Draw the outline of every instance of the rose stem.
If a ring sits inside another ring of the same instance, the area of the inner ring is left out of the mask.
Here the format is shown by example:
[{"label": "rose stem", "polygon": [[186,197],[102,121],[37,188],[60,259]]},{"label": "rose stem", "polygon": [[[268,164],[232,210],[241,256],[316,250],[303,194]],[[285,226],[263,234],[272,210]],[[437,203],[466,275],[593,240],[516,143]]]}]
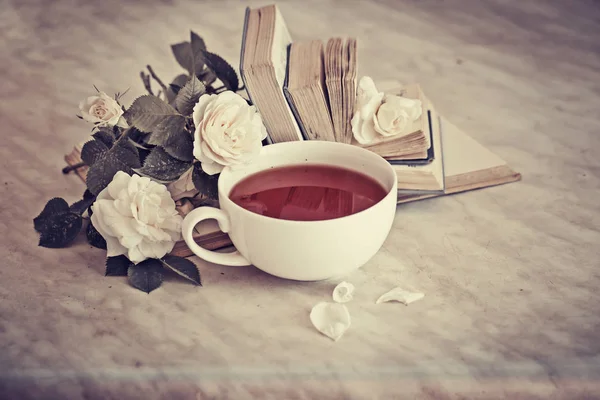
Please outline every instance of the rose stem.
[{"label": "rose stem", "polygon": [[72,171],[76,170],[87,165],[86,163],[82,162],[76,164],[68,166],[63,168],[62,171],[63,174],[67,174]]},{"label": "rose stem", "polygon": [[164,93],[167,93],[167,88],[163,82],[159,79],[150,65],[147,65],[147,68],[149,72],[152,77],[161,87]]},{"label": "rose stem", "polygon": [[150,95],[154,95],[154,94],[151,87],[150,76],[145,74],[142,70],[140,73],[140,76],[143,82],[144,86]]}]

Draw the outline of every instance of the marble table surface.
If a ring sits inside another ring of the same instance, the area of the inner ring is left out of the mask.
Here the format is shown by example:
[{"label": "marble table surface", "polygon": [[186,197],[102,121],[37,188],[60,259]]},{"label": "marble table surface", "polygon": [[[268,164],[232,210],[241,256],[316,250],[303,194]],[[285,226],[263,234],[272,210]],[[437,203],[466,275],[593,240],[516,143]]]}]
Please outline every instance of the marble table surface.
[{"label": "marble table surface", "polygon": [[[203,36],[210,48],[237,66],[244,6],[267,4],[259,1],[113,0],[0,0],[0,196],[0,399],[204,399],[334,399],[486,399],[490,398],[573,399],[600,398],[600,135],[600,5],[597,1],[407,0],[303,0],[278,2],[295,40],[351,34],[359,38],[359,73],[381,81],[419,82],[441,113],[503,158],[524,177],[518,183],[399,206],[391,234],[380,252],[366,266],[344,278],[358,288],[349,306],[353,326],[337,343],[315,332],[307,316],[313,304],[328,299],[337,281],[302,283],[277,279],[251,267],[212,266],[195,258],[205,285],[199,288],[173,278],[149,296],[130,287],[124,278],[104,276],[104,252],[90,247],[83,238],[66,250],[39,249],[31,221],[48,199],[57,195],[74,202],[84,189],[75,176],[61,174],[64,154],[89,135],[89,126],[75,117],[79,100],[93,93],[93,84],[109,93],[131,88],[125,102],[144,92],[138,73],[149,63],[164,78],[180,73],[168,45],[186,39],[191,28]],[[410,305],[373,303],[380,294],[398,285],[425,292],[426,298]]]}]

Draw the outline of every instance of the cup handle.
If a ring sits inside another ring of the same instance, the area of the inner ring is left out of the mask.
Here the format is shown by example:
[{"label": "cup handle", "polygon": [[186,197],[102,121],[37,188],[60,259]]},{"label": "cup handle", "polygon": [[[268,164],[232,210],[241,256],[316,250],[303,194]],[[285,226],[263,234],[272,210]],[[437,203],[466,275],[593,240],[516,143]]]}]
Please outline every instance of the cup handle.
[{"label": "cup handle", "polygon": [[200,207],[191,211],[184,219],[182,225],[182,235],[187,245],[194,254],[208,262],[229,266],[244,266],[252,264],[247,260],[236,250],[231,253],[220,253],[202,248],[197,244],[193,238],[194,227],[200,222],[204,220],[211,219],[217,220],[219,226],[222,231],[226,233],[230,231],[230,221],[228,215],[220,209],[211,207]]}]

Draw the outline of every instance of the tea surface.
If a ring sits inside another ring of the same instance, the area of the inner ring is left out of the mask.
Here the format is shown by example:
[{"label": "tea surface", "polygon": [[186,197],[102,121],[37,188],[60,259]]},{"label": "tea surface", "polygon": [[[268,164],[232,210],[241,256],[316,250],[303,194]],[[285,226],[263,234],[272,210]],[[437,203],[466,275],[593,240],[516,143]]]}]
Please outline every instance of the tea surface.
[{"label": "tea surface", "polygon": [[242,180],[235,185],[229,195],[230,199],[238,205],[252,212],[274,218],[299,221],[313,221],[333,219],[350,215],[365,210],[383,199],[387,193],[386,189],[374,179],[361,173],[339,167],[323,165],[309,164],[275,168],[257,173]]}]

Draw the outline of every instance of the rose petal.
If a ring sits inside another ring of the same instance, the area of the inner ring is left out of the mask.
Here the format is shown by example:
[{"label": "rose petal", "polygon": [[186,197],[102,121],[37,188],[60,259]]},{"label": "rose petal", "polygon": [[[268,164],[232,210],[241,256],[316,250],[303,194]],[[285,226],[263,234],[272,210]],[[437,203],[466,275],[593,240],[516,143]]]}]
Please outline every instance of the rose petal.
[{"label": "rose petal", "polygon": [[357,89],[357,103],[358,107],[362,107],[369,99],[379,93],[372,78],[368,76],[363,76],[359,81]]},{"label": "rose petal", "polygon": [[224,166],[214,162],[210,162],[206,161],[208,162],[203,162],[201,163],[202,169],[207,175],[212,175],[219,174],[224,168]]},{"label": "rose petal", "polygon": [[397,287],[380,296],[376,303],[377,304],[384,302],[396,301],[407,305],[424,297],[424,293],[416,292],[411,292],[403,289],[399,287]]},{"label": "rose petal", "polygon": [[376,138],[377,134],[375,129],[376,117],[377,112],[381,105],[384,97],[384,93],[378,92],[371,78],[369,77],[364,77],[359,81],[355,111],[356,111],[351,121],[352,130],[355,140],[361,144],[369,144]]},{"label": "rose petal", "polygon": [[360,135],[364,142],[369,143],[370,143],[376,138],[377,134],[375,130],[373,122],[373,118],[370,119],[372,120],[362,120],[362,123],[360,127]]},{"label": "rose petal", "polygon": [[176,210],[175,203],[164,185],[157,183],[146,177],[132,176],[122,172],[115,174],[111,183],[99,195],[97,200],[92,206],[92,223],[107,242],[107,256],[114,256],[124,254],[134,263],[138,263],[148,258],[160,258],[172,249],[176,241],[180,239],[182,218]]},{"label": "rose petal", "polygon": [[408,128],[410,128],[410,117],[406,111],[402,109],[393,109],[386,103],[384,103],[377,112],[377,116],[374,119],[374,127],[375,131],[383,136],[392,136],[410,133]]},{"label": "rose petal", "polygon": [[353,284],[343,281],[336,286],[333,291],[333,300],[338,303],[342,303],[349,302],[353,297],[353,293],[355,288]]},{"label": "rose petal", "polygon": [[204,117],[205,111],[207,106],[216,95],[205,94],[200,97],[193,110],[193,121],[196,126],[201,122]]},{"label": "rose petal", "polygon": [[359,109],[359,111],[363,120],[368,120],[372,118],[377,112],[383,101],[384,93],[379,93],[374,96],[370,98],[368,102]]},{"label": "rose petal", "polygon": [[350,326],[351,322],[348,310],[344,304],[324,302],[320,302],[312,308],[310,315],[310,320],[317,330],[326,336],[336,341],[340,339],[345,332]]},{"label": "rose petal", "polygon": [[262,141],[266,136],[266,129],[255,107],[249,106],[244,98],[233,92],[227,91],[217,95],[205,96],[201,97],[201,105],[196,107],[194,111],[194,119],[196,126],[193,156],[202,163],[204,171],[211,175],[221,172],[225,166],[249,162],[256,156],[262,145]]},{"label": "rose petal", "polygon": [[121,245],[118,239],[112,234],[112,230],[105,224],[100,216],[102,214],[101,207],[99,203],[108,200],[97,200],[92,206],[92,210],[93,212],[90,218],[92,223],[94,227],[101,235],[105,240],[107,244],[107,256],[110,257],[121,255],[127,253],[127,248]]},{"label": "rose petal", "polygon": [[137,264],[147,259],[149,257],[144,254],[140,250],[139,246],[134,246],[136,247],[129,248],[127,253],[127,257],[132,263]]},{"label": "rose petal", "polygon": [[179,200],[185,197],[192,197],[198,192],[193,182],[193,168],[190,168],[180,176],[180,178],[176,181],[172,182],[167,185],[167,189],[171,195],[172,199],[175,201]]},{"label": "rose petal", "polygon": [[415,121],[421,116],[422,112],[422,102],[418,99],[412,99],[400,96],[387,94],[384,99],[384,103],[388,103],[394,108],[399,110],[401,109],[405,111],[410,116],[411,121]]},{"label": "rose petal", "polygon": [[79,103],[79,108],[83,119],[99,126],[103,126],[107,125],[111,126],[119,124],[123,113],[123,109],[115,99],[100,91],[97,96],[91,96]]},{"label": "rose petal", "polygon": [[123,116],[120,116],[116,124],[118,126],[122,128],[128,128],[129,126],[127,122]]}]

